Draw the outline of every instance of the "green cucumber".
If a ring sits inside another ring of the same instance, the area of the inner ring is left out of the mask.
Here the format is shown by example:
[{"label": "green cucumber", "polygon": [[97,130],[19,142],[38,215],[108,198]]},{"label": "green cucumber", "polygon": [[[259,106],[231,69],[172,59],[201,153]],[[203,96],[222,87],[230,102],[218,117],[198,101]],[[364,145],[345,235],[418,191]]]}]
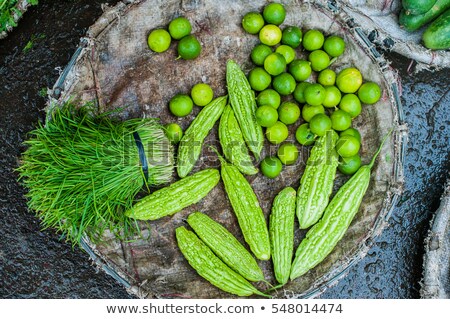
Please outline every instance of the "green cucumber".
[{"label": "green cucumber", "polygon": [[443,13],[434,21],[428,27],[423,34],[422,39],[425,47],[432,49],[450,49],[450,9],[448,9]]},{"label": "green cucumber", "polygon": [[425,13],[420,15],[407,15],[405,10],[401,10],[399,17],[399,23],[402,28],[408,31],[412,32],[417,30],[426,24],[432,21],[449,8],[450,8],[450,0],[437,0],[433,7]]},{"label": "green cucumber", "polygon": [[429,11],[433,6],[436,2],[438,0],[402,0],[402,5],[407,15],[418,15],[423,14]]}]

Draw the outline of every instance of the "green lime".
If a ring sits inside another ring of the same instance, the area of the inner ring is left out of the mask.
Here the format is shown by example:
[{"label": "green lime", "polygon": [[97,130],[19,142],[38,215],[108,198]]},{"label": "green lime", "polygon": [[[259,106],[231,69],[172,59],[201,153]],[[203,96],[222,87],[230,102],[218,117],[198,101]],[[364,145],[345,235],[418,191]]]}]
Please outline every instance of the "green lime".
[{"label": "green lime", "polygon": [[251,58],[253,62],[254,63],[259,66],[265,65],[264,64],[264,62],[268,55],[269,55],[273,52],[271,48],[271,47],[268,46],[264,44],[258,44],[252,49],[251,54]]},{"label": "green lime", "polygon": [[339,104],[340,109],[341,109],[346,112],[353,118],[354,118],[360,114],[362,109],[361,107],[361,103],[359,99],[355,94],[351,93],[349,94],[345,94],[342,98]]},{"label": "green lime", "polygon": [[304,96],[307,104],[312,105],[320,105],[322,104],[324,99],[325,99],[325,89],[322,85],[318,84],[312,84],[308,86],[307,86],[304,91]]},{"label": "green lime", "polygon": [[154,30],[149,34],[148,39],[148,45],[149,47],[152,51],[160,53],[165,51],[170,47],[171,41],[170,33],[163,29],[156,29],[158,30]]},{"label": "green lime", "polygon": [[296,82],[292,75],[288,73],[284,72],[274,78],[272,82],[273,88],[281,95],[288,95],[294,92],[294,91],[296,87]]},{"label": "green lime", "polygon": [[324,136],[328,130],[329,131],[332,127],[332,123],[330,117],[324,114],[317,114],[313,117],[312,117],[309,123],[310,128],[311,132],[318,136]]},{"label": "green lime", "polygon": [[281,42],[286,45],[288,45],[293,48],[297,48],[300,44],[302,40],[302,32],[300,28],[296,26],[288,26],[282,30],[282,37]]},{"label": "green lime", "polygon": [[308,30],[303,36],[303,41],[302,39],[303,46],[306,50],[311,51],[317,50],[321,48],[323,46],[324,40],[324,36],[322,32],[318,30]]},{"label": "green lime", "polygon": [[281,100],[279,93],[272,89],[267,89],[261,92],[260,92],[256,98],[257,105],[260,106],[264,105],[268,105],[276,109],[280,106]]},{"label": "green lime", "polygon": [[339,72],[336,79],[336,84],[339,89],[344,93],[355,93],[360,87],[363,81],[361,73],[358,69],[351,67],[347,68],[346,68]]},{"label": "green lime", "polygon": [[303,107],[303,108],[301,113],[303,118],[306,122],[310,122],[310,121],[315,115],[320,114],[325,114],[325,110],[323,106],[321,105],[312,106],[312,105],[305,104]]},{"label": "green lime", "polygon": [[341,100],[341,93],[339,89],[335,86],[325,86],[325,97],[322,103],[323,106],[329,108],[337,106]]},{"label": "green lime", "polygon": [[341,132],[340,131],[340,136],[345,136],[347,135],[355,137],[358,141],[359,142],[361,142],[361,137],[360,133],[357,129],[353,128],[349,128],[345,130]]},{"label": "green lime", "polygon": [[279,3],[271,3],[264,7],[263,14],[264,20],[269,24],[279,25],[283,23],[285,19],[286,13],[285,9],[283,5]]},{"label": "green lime", "polygon": [[296,139],[301,145],[308,146],[313,144],[315,140],[315,136],[311,131],[308,123],[304,123],[297,128],[295,135]]},{"label": "green lime", "polygon": [[287,64],[291,63],[295,58],[296,57],[296,53],[294,49],[291,47],[287,45],[281,45],[277,47],[275,52],[279,53],[284,56],[285,60]]},{"label": "green lime", "polygon": [[287,125],[292,124],[296,122],[300,116],[301,112],[299,107],[296,103],[288,101],[282,103],[278,110],[278,116],[279,120]]},{"label": "green lime", "polygon": [[260,166],[262,174],[267,177],[272,179],[277,177],[280,174],[282,170],[282,164],[280,160],[276,157],[272,156],[273,157],[267,157],[262,160]]},{"label": "green lime", "polygon": [[184,17],[178,17],[171,21],[168,28],[170,34],[173,39],[178,40],[190,34],[192,29],[190,21]]},{"label": "green lime", "polygon": [[207,84],[203,83],[199,83],[195,85],[194,85],[192,89],[191,90],[191,97],[195,105],[200,106],[205,106],[211,102],[214,96],[214,94],[212,88]]},{"label": "green lime", "polygon": [[358,154],[360,147],[360,143],[356,137],[349,135],[340,136],[336,143],[336,150],[341,157],[350,157],[355,155]]},{"label": "green lime", "polygon": [[289,65],[288,70],[289,72],[295,79],[298,82],[304,81],[308,79],[312,73],[311,64],[309,61],[298,59],[294,59]]},{"label": "green lime", "polygon": [[304,91],[307,86],[311,85],[311,83],[307,82],[302,82],[298,83],[293,93],[294,98],[297,102],[302,103],[306,103],[306,101],[304,95]]},{"label": "green lime", "polygon": [[256,91],[261,91],[265,89],[270,85],[272,77],[261,67],[256,67],[249,72],[248,78],[251,88]]},{"label": "green lime", "polygon": [[377,83],[373,82],[367,82],[363,84],[362,84],[360,88],[358,90],[358,96],[362,103],[369,104],[373,104],[377,102],[381,97],[381,89],[379,85]]},{"label": "green lime", "polygon": [[265,127],[270,127],[274,125],[278,120],[278,113],[276,109],[268,105],[264,105],[257,108],[255,114],[257,122],[260,126]]},{"label": "green lime", "polygon": [[259,34],[259,38],[261,42],[261,43],[265,44],[269,46],[274,46],[280,42],[281,41],[282,33],[279,27],[275,25],[271,24],[267,24],[269,25],[265,25],[260,31]]},{"label": "green lime", "polygon": [[284,144],[280,146],[277,152],[277,155],[280,160],[283,164],[288,165],[294,164],[297,160],[299,156],[299,152],[297,148],[294,144],[290,143],[284,143]]},{"label": "green lime", "polygon": [[345,50],[346,46],[345,42],[341,37],[333,35],[333,36],[328,37],[325,41],[323,45],[323,49],[332,57],[337,57],[341,55],[342,55]]},{"label": "green lime", "polygon": [[360,157],[357,153],[356,155],[349,157],[340,157],[340,161],[338,165],[338,170],[342,173],[346,175],[351,175],[358,171],[361,165],[361,159]]},{"label": "green lime", "polygon": [[171,142],[171,143],[176,144],[180,141],[183,135],[183,131],[181,127],[176,123],[173,123],[166,125],[165,129],[166,135]]},{"label": "green lime", "polygon": [[188,60],[194,59],[200,55],[202,48],[200,43],[194,35],[187,35],[180,40],[177,48],[179,57],[183,59]]},{"label": "green lime", "polygon": [[275,76],[280,74],[284,72],[286,68],[286,61],[283,55],[277,52],[276,52],[269,54],[264,61],[264,69],[271,75]]},{"label": "green lime", "polygon": [[309,54],[308,59],[311,63],[311,67],[313,70],[318,72],[323,70],[327,68],[328,67],[330,63],[330,59],[328,55],[325,51],[321,50],[317,50],[313,51]]},{"label": "green lime", "polygon": [[172,114],[179,117],[183,117],[191,113],[194,105],[192,100],[190,96],[183,94],[177,94],[170,100],[169,104],[169,108]]},{"label": "green lime", "polygon": [[330,116],[332,123],[332,128],[337,131],[343,131],[351,127],[351,116],[346,112],[342,110],[338,109],[337,110],[333,112]]},{"label": "green lime", "polygon": [[333,86],[335,83],[336,78],[336,74],[333,70],[329,69],[324,69],[319,73],[317,81],[320,84],[324,86]]},{"label": "green lime", "polygon": [[279,144],[283,142],[288,136],[289,132],[287,126],[283,123],[279,121],[278,121],[272,126],[267,128],[266,131],[266,136],[270,143],[275,144]]},{"label": "green lime", "polygon": [[263,16],[260,13],[256,12],[250,12],[246,14],[245,14],[242,20],[242,27],[243,27],[245,31],[251,34],[257,34],[265,24]]}]

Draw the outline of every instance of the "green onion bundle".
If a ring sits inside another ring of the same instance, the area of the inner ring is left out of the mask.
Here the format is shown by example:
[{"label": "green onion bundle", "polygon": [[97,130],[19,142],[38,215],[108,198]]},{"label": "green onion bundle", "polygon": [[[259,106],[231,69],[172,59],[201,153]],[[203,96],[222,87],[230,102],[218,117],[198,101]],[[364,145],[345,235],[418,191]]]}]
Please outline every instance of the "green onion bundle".
[{"label": "green onion bundle", "polygon": [[120,238],[126,238],[139,232],[136,222],[123,215],[124,211],[132,206],[134,198],[145,184],[146,188],[170,182],[173,171],[173,149],[162,128],[156,119],[132,119],[124,121],[118,121],[111,118],[110,114],[94,115],[88,105],[80,107],[68,103],[61,107],[55,107],[50,115],[51,119],[45,126],[41,125],[30,133],[30,137],[25,143],[29,148],[23,153],[21,165],[18,169],[20,179],[29,191],[27,195],[29,208],[35,211],[42,221],[43,226],[54,228],[74,244],[79,243],[84,234],[95,242],[107,229]]}]

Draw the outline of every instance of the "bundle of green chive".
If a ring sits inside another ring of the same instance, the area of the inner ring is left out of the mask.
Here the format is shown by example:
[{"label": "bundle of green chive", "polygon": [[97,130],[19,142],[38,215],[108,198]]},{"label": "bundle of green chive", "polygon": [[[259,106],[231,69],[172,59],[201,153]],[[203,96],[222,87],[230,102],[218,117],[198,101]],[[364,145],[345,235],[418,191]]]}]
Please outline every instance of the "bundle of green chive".
[{"label": "bundle of green chive", "polygon": [[[107,229],[122,239],[140,233],[136,222],[123,215],[123,211],[132,206],[134,198],[143,187],[148,191],[150,187],[170,182],[173,171],[173,149],[162,128],[156,119],[132,119],[124,121],[115,120],[108,114],[95,115],[90,104],[77,106],[69,102],[60,107],[54,107],[50,115],[51,119],[45,126],[40,126],[29,133],[29,138],[25,143],[28,149],[23,153],[21,165],[18,169],[21,180],[28,190],[27,196],[29,208],[37,213],[45,228],[54,228],[75,246],[85,235],[95,242]],[[136,132],[144,149],[148,166],[148,178],[139,154],[139,148],[136,141]]]}]

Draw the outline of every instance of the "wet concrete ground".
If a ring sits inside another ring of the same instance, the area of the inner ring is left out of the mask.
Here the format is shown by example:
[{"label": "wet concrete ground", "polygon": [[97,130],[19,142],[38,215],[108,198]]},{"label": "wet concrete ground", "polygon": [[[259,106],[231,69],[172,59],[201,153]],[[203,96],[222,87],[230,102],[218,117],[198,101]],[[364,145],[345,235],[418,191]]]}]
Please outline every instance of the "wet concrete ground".
[{"label": "wet concrete ground", "polygon": [[[31,8],[20,22],[19,26],[4,40],[0,42],[0,221],[0,298],[130,298],[126,291],[109,276],[96,270],[84,252],[65,243],[51,230],[42,230],[38,220],[27,210],[23,189],[18,183],[14,170],[18,165],[18,159],[24,148],[20,145],[26,137],[26,133],[34,128],[39,121],[43,121],[45,100],[40,94],[42,90],[53,85],[61,69],[67,64],[86,30],[101,14],[100,0],[41,0],[39,6]],[[409,133],[405,165],[405,191],[390,220],[390,226],[376,239],[373,247],[365,258],[351,269],[347,277],[323,294],[321,298],[418,298],[422,270],[423,242],[427,232],[432,213],[438,206],[445,181],[449,174],[450,116],[449,69],[433,73],[425,72],[415,75],[407,73],[410,61],[395,54],[387,53],[388,57],[402,77],[403,89],[402,101]],[[24,49],[31,39],[34,43],[30,49]]]}]

